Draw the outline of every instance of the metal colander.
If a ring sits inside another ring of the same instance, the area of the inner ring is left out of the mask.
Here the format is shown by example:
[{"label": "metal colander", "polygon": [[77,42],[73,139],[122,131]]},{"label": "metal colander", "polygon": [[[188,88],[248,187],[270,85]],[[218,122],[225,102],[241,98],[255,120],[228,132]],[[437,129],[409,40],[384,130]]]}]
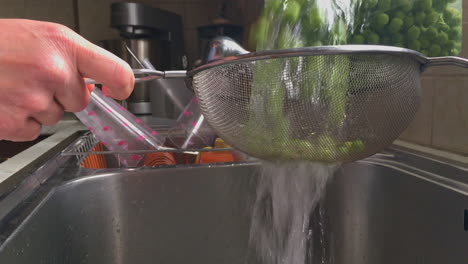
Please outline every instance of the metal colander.
[{"label": "metal colander", "polygon": [[270,160],[292,160],[301,159],[328,162],[357,160],[371,155],[392,143],[411,122],[420,104],[420,64],[411,58],[395,55],[360,55],[337,55],[301,56],[228,64],[201,71],[193,76],[193,84],[206,119],[225,141],[253,156]]},{"label": "metal colander", "polygon": [[[446,57],[428,58],[412,50],[394,47],[365,45],[344,45],[280,50],[242,54],[246,51],[241,50],[238,55],[232,55],[210,62],[187,73],[180,71],[135,71],[136,74],[144,74],[142,81],[159,78],[175,78],[188,77],[198,97],[203,114],[210,125],[226,142],[246,153],[262,159],[275,160],[307,160],[325,162],[349,162],[370,156],[390,145],[406,128],[412,120],[419,107],[421,95],[420,75],[428,66],[453,65],[468,68],[468,60],[456,57]],[[228,43],[231,51],[236,49],[234,44]]]}]

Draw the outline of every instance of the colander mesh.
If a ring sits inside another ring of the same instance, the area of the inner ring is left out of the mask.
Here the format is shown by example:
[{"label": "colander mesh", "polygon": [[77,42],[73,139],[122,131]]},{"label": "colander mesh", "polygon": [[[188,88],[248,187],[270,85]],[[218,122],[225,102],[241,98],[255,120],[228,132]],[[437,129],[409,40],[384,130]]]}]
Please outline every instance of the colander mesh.
[{"label": "colander mesh", "polygon": [[347,162],[367,157],[381,150],[393,142],[411,122],[419,106],[420,100],[420,64],[412,58],[391,54],[355,54],[351,55],[331,55],[288,57],[222,65],[199,72],[193,76],[193,86],[197,94],[202,111],[209,123],[224,140],[233,146],[255,157],[271,160],[309,160],[327,162]]}]

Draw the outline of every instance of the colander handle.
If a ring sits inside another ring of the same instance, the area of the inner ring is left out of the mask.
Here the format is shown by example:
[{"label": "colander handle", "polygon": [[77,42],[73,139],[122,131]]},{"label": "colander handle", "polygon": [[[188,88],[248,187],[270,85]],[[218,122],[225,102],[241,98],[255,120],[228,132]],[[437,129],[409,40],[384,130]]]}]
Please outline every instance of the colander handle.
[{"label": "colander handle", "polygon": [[[183,78],[187,77],[187,71],[161,71],[149,69],[134,69],[133,72],[135,76],[135,83],[139,83],[163,78],[167,79],[178,78]],[[86,79],[85,82],[87,84],[99,84],[98,82],[92,79]],[[139,75],[143,75],[143,77],[138,77]]]},{"label": "colander handle", "polygon": [[165,71],[164,74],[164,78],[168,79],[186,78],[187,76],[187,71],[183,70],[177,71],[178,70],[174,70],[172,71]]},{"label": "colander handle", "polygon": [[424,69],[429,67],[436,66],[455,66],[464,68],[468,68],[468,59],[454,56],[446,56],[444,57],[438,57],[426,58],[428,62],[424,65]]}]

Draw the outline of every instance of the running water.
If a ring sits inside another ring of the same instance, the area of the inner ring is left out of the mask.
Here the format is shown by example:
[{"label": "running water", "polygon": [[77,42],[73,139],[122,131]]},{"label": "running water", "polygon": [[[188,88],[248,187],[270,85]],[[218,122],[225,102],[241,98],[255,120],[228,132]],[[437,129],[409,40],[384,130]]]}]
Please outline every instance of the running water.
[{"label": "running water", "polygon": [[[321,226],[318,234],[311,234],[310,226],[311,216],[317,204],[324,193],[327,182],[332,176],[336,166],[303,162],[305,163],[288,163],[284,164],[264,163],[257,187],[256,201],[253,206],[253,212],[250,233],[250,250],[253,250],[257,260],[262,264],[304,264],[308,258],[317,259],[313,256],[306,256],[312,253],[308,249],[309,241],[313,235],[321,236],[323,231]],[[319,263],[327,263],[323,258]]]}]

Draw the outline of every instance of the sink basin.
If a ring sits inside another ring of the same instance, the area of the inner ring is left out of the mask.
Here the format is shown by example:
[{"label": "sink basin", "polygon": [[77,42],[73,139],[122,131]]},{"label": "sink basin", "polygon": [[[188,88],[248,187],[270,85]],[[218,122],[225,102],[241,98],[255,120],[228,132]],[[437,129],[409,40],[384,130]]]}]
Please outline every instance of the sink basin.
[{"label": "sink basin", "polygon": [[[54,188],[13,233],[0,248],[0,263],[114,264],[152,264],[156,263],[183,264],[247,263],[250,214],[260,164],[255,163],[177,168],[109,171],[73,180]],[[465,263],[468,258],[468,218],[468,195],[468,172],[462,168],[416,156],[407,160],[409,154],[401,155],[397,153],[390,158],[376,157],[347,165],[340,169],[329,185],[326,196],[320,205],[328,231],[326,235],[329,258],[336,264],[416,264]],[[431,167],[439,173],[429,172],[423,169]]]}]

